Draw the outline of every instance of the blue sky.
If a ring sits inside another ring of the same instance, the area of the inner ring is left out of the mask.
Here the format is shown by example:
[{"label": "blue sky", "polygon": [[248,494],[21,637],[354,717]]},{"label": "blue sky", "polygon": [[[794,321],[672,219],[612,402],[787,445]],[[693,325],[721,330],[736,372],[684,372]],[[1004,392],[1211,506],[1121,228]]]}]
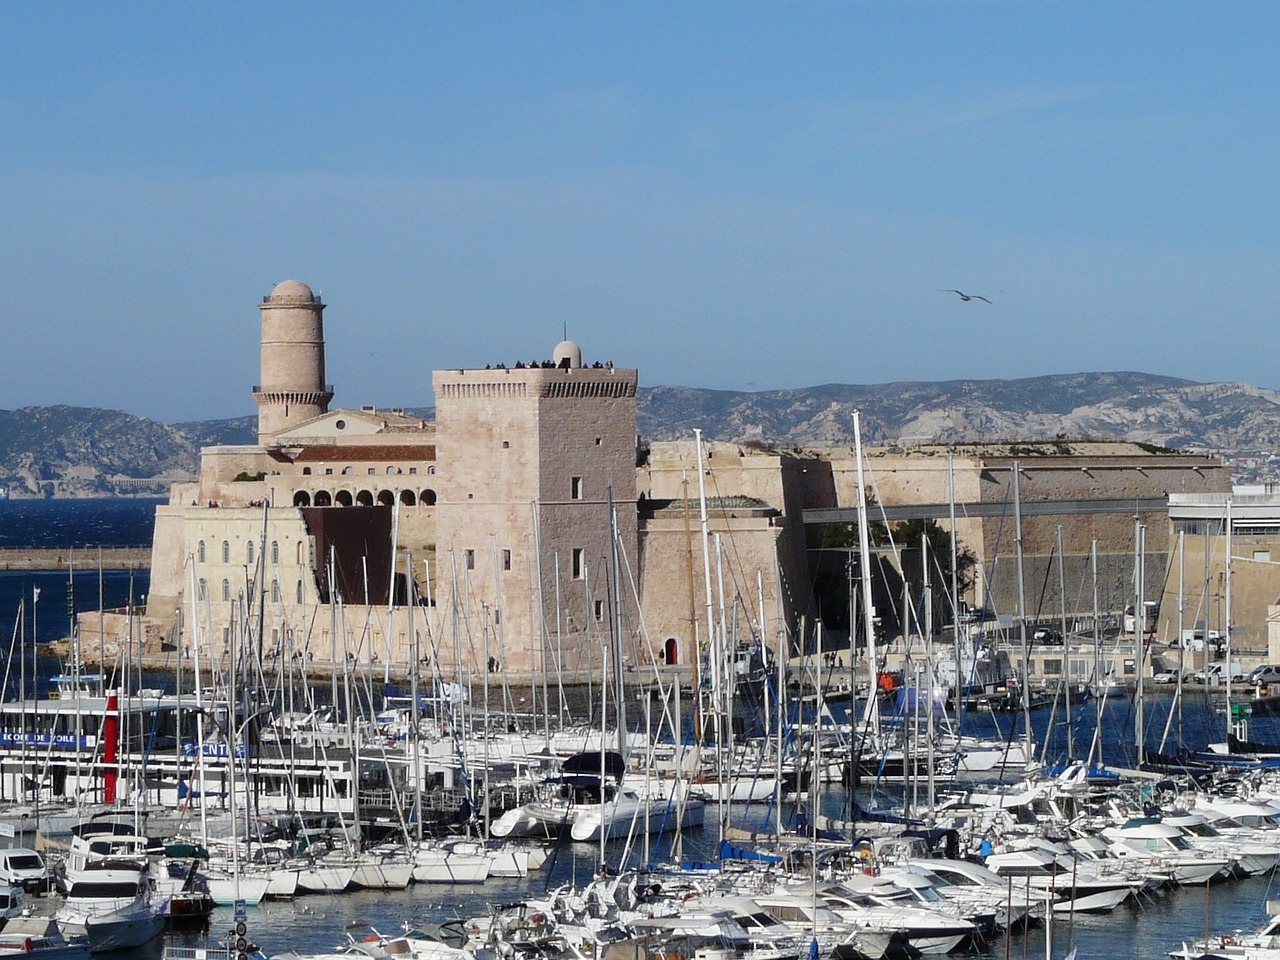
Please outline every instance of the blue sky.
[{"label": "blue sky", "polygon": [[[592,3],[167,4],[11,3],[0,9],[0,321],[5,349],[0,408],[57,402],[119,408],[169,421],[253,413],[260,300],[277,281],[296,276],[322,291],[337,404],[428,405],[431,369],[548,357],[565,323],[587,357],[640,368],[642,383],[736,389],[1126,370],[1280,387],[1268,344],[1279,255],[1280,13],[1272,3],[781,2]],[[990,297],[991,306],[940,292],[953,287]]]}]

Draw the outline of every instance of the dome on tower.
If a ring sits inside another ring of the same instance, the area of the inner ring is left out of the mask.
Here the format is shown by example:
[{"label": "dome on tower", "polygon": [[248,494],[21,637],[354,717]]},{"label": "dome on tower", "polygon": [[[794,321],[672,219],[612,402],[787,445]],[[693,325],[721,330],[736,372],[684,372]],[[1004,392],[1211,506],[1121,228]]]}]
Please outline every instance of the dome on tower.
[{"label": "dome on tower", "polygon": [[553,352],[553,361],[557,367],[582,368],[582,352],[580,347],[576,342],[565,340],[557,344]]},{"label": "dome on tower", "polygon": [[268,302],[275,303],[285,303],[294,302],[313,303],[317,299],[308,285],[298,280],[290,279],[277,284],[268,298]]}]

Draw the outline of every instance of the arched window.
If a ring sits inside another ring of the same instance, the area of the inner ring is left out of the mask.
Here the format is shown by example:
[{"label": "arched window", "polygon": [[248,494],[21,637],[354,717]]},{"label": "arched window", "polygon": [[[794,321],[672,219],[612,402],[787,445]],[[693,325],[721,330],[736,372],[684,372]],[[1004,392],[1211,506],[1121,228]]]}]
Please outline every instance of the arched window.
[{"label": "arched window", "polygon": [[296,549],[296,562],[300,567],[305,563],[304,540],[299,540]]},{"label": "arched window", "polygon": [[373,494],[367,490],[362,490],[357,493],[356,502],[358,505],[367,507],[373,505]]},{"label": "arched window", "polygon": [[414,506],[416,498],[414,492],[411,490],[402,490],[400,496],[400,503],[405,506]]},{"label": "arched window", "polygon": [[378,493],[377,500],[378,504],[385,506],[392,506],[395,502],[395,496],[393,492],[389,490],[383,490]]},{"label": "arched window", "polygon": [[434,464],[427,467],[427,475],[434,475],[436,471]]},{"label": "arched window", "polygon": [[207,579],[201,578],[198,582],[198,599],[204,601],[208,599],[208,590]]},{"label": "arched window", "polygon": [[388,466],[386,469],[386,475],[397,475],[401,473],[401,468],[394,466]]},{"label": "arched window", "polygon": [[299,605],[303,603],[303,582],[300,578],[296,584],[296,601]]},{"label": "arched window", "polygon": [[307,476],[312,475],[312,467],[304,467],[302,470],[302,475]]},{"label": "arched window", "polygon": [[251,566],[254,564],[254,557],[255,553],[253,540],[248,540],[246,546],[246,563]]},{"label": "arched window", "polygon": [[437,495],[435,491],[431,489],[427,489],[422,492],[420,497],[420,501],[423,505],[430,506],[436,505],[437,501]]},{"label": "arched window", "polygon": [[197,553],[197,563],[206,563],[206,548],[205,541],[201,540],[198,542]]},{"label": "arched window", "polygon": [[342,476],[350,476],[354,474],[353,466],[347,465],[349,466],[344,467],[342,471]]},{"label": "arched window", "polygon": [[294,507],[309,507],[311,504],[311,499],[310,494],[306,491],[299,491],[294,495],[293,502]]},{"label": "arched window", "polygon": [[230,546],[227,540],[222,541],[221,552],[222,563],[226,564],[230,562]]},{"label": "arched window", "polygon": [[229,601],[231,598],[231,594],[229,580],[224,578],[222,581],[221,595],[223,601]]},{"label": "arched window", "polygon": [[335,495],[335,500],[338,506],[349,507],[353,505],[353,499],[350,491],[344,490],[340,490]]},{"label": "arched window", "polygon": [[317,507],[328,507],[332,503],[330,494],[326,491],[317,491],[314,497],[314,505]]},{"label": "arched window", "polygon": [[271,561],[273,565],[279,564],[279,545],[278,541],[272,541],[271,546]]},{"label": "arched window", "polygon": [[279,581],[277,580],[272,580],[271,596],[272,602],[278,604],[281,602],[281,595]]}]

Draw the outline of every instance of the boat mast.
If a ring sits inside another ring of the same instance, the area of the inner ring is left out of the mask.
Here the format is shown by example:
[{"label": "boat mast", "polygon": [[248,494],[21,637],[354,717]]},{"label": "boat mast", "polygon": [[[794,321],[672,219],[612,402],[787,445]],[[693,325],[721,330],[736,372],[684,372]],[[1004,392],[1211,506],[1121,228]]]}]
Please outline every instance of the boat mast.
[{"label": "boat mast", "polygon": [[1023,565],[1023,535],[1021,519],[1020,488],[1020,462],[1014,458],[1012,466],[1012,483],[1014,496],[1017,581],[1019,601],[1018,607],[1021,651],[1021,693],[1024,728],[1023,734],[1026,763],[1031,763],[1034,756],[1030,708],[1030,657],[1026,626],[1026,607],[1025,584]]},{"label": "boat mast", "polygon": [[[1228,496],[1226,503],[1224,610],[1225,617],[1226,683],[1226,692],[1228,731],[1232,730],[1234,718],[1231,709],[1233,662],[1232,584],[1233,562],[1233,497]],[[1239,735],[1241,739],[1245,739],[1242,722]]]},{"label": "boat mast", "polygon": [[958,558],[958,547],[955,496],[954,456],[948,453],[948,486],[951,580],[952,618],[953,648],[955,675],[955,710],[957,717],[961,717],[961,696],[963,672],[960,636]]},{"label": "boat mast", "polygon": [[[694,429],[695,436],[699,482],[700,516],[700,530],[702,546],[705,598],[705,614],[708,631],[707,638],[710,654],[710,663],[713,669],[713,687],[715,672],[715,630],[709,549],[708,522],[705,483],[705,472],[701,429]],[[700,699],[701,693],[700,686],[695,695]],[[699,715],[695,707],[695,719]]]},{"label": "boat mast", "polygon": [[1098,542],[1096,538],[1091,541],[1092,605],[1094,664],[1093,672],[1095,711],[1095,727],[1094,736],[1085,767],[1091,767],[1096,753],[1101,764],[1101,735],[1104,704],[1102,690],[1101,667],[1101,642],[1100,611],[1098,587],[1098,565],[1097,552]]},{"label": "boat mast", "polygon": [[617,513],[610,484],[606,489],[607,504],[609,515],[611,579],[610,594],[613,611],[613,635],[615,686],[615,712],[618,728],[618,750],[625,760],[628,756],[627,743],[627,727],[623,648],[623,621],[620,561],[618,547],[619,534]]},{"label": "boat mast", "polygon": [[1145,606],[1145,539],[1146,527],[1135,516],[1135,552],[1136,602],[1134,619],[1136,672],[1135,719],[1135,737],[1137,756],[1137,763],[1140,769],[1145,760],[1145,715],[1143,697],[1143,672],[1145,656],[1146,613]]},{"label": "boat mast", "polygon": [[1071,662],[1071,646],[1067,628],[1065,581],[1065,561],[1063,539],[1063,526],[1059,524],[1056,531],[1057,541],[1061,632],[1063,647],[1063,687],[1065,700],[1064,704],[1067,729],[1067,743],[1068,759],[1074,760],[1075,756],[1072,724],[1071,701],[1071,685],[1072,681]]},{"label": "boat mast", "polygon": [[876,648],[874,624],[875,611],[872,602],[872,590],[867,505],[860,423],[860,411],[855,411],[853,418],[857,483],[858,526],[861,586],[864,628],[870,683],[862,720],[863,731],[867,730],[869,724],[876,744],[880,741],[880,719],[876,694],[878,659]]}]

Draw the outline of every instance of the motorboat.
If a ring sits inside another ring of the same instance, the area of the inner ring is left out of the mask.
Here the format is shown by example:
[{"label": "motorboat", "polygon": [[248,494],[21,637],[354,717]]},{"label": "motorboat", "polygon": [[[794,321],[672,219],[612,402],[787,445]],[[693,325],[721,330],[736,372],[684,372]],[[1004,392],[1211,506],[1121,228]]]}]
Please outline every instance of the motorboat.
[{"label": "motorboat", "polygon": [[1016,877],[1017,883],[1051,898],[1054,912],[1108,913],[1145,886],[1145,879],[1129,875],[1119,864],[1110,874],[1099,873],[1091,861],[1082,861],[1057,844],[1030,838],[1025,842],[993,851],[986,858],[986,867],[1004,882]]},{"label": "motorboat", "polygon": [[84,870],[68,877],[66,900],[53,916],[66,935],[87,937],[90,948],[94,953],[137,947],[150,942],[163,932],[168,905],[167,898],[152,896],[149,872],[132,861],[104,859],[90,862]]},{"label": "motorboat", "polygon": [[1234,857],[1214,855],[1194,848],[1178,828],[1162,823],[1158,817],[1138,817],[1125,822],[1122,826],[1104,828],[1100,835],[1109,841],[1112,852],[1119,858],[1147,861],[1175,882],[1184,885],[1198,885],[1228,874],[1236,867]]},{"label": "motorboat", "polygon": [[41,960],[89,960],[90,953],[89,941],[85,938],[66,938],[52,917],[18,917],[9,921],[0,933],[0,957],[19,956]]}]

